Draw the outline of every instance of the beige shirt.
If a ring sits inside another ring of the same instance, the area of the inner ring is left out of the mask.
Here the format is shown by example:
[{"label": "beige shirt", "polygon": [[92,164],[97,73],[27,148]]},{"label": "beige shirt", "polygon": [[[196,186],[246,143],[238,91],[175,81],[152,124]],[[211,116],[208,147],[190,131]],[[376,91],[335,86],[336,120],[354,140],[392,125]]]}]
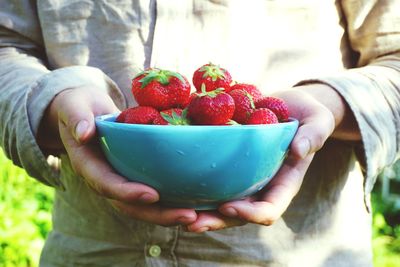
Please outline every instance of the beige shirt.
[{"label": "beige shirt", "polygon": [[[0,5],[0,133],[1,146],[10,158],[38,180],[55,187],[56,193],[53,215],[53,231],[49,234],[41,259],[41,266],[335,266],[371,266],[371,219],[366,204],[377,174],[399,157],[400,135],[400,0],[330,0],[106,0],[1,0]],[[45,108],[56,94],[68,88],[89,85],[108,92],[121,109],[135,104],[130,92],[130,80],[138,71],[150,66],[176,70],[190,78],[195,68],[210,61],[226,67],[238,81],[256,83],[265,94],[301,83],[317,82],[329,84],[341,94],[353,110],[362,133],[362,145],[329,140],[316,156],[299,193],[281,219],[271,226],[248,225],[219,231],[197,234],[184,232],[180,227],[162,227],[130,219],[118,213],[102,198],[92,192],[72,170],[67,156],[63,154],[61,173],[52,169],[36,142],[35,136]]]}]

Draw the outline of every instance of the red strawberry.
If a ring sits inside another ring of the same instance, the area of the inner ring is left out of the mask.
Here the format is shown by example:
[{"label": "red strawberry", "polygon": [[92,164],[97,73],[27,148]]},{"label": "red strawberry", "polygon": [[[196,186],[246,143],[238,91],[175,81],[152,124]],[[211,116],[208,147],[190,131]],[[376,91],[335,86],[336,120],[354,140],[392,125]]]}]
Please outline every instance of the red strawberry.
[{"label": "red strawberry", "polygon": [[155,108],[158,110],[163,110],[176,107],[182,107],[188,104],[191,87],[187,79],[179,73],[161,69],[153,68],[142,72],[133,78],[132,83],[132,92],[135,99],[140,106],[150,106]]},{"label": "red strawberry", "polygon": [[138,124],[152,124],[154,120],[155,119],[160,116],[159,111],[153,108],[154,107],[144,106],[139,106],[137,107],[129,108],[122,111],[116,119],[117,122],[125,123]]},{"label": "red strawberry", "polygon": [[172,108],[174,109],[170,109],[159,112],[161,116],[156,118],[153,122],[153,124],[160,125],[189,125],[189,121],[186,117],[187,111],[186,109],[184,110],[177,108]]},{"label": "red strawberry", "polygon": [[205,86],[203,86],[203,92],[199,94],[196,98],[192,99],[188,107],[188,117],[193,124],[204,125],[223,125],[227,123],[232,117],[234,113],[235,106],[233,98],[228,94],[224,92],[222,88],[213,91],[207,92],[205,90]]},{"label": "red strawberry", "polygon": [[249,93],[244,90],[238,89],[236,89],[231,91],[227,94],[230,94],[234,100],[235,104],[235,109],[234,114],[232,119],[236,121],[236,122],[240,124],[244,124],[247,121],[250,114],[255,108],[254,103],[252,97]]},{"label": "red strawberry", "polygon": [[258,108],[267,108],[274,112],[278,118],[279,121],[282,122],[288,121],[289,117],[289,113],[288,108],[286,104],[282,99],[274,97],[268,96],[255,100],[255,107]]},{"label": "red strawberry", "polygon": [[241,83],[237,83],[231,86],[231,90],[235,90],[239,89],[243,90],[247,92],[252,96],[254,101],[262,97],[263,96],[261,92],[256,86],[252,84]]},{"label": "red strawberry", "polygon": [[192,100],[193,99],[196,97],[197,97],[197,93],[191,93],[189,97],[188,102],[181,108],[183,109],[187,108],[187,107]]},{"label": "red strawberry", "polygon": [[202,84],[205,84],[206,91],[212,91],[218,88],[224,88],[227,93],[230,89],[230,85],[232,81],[232,78],[229,72],[225,69],[211,63],[209,63],[199,68],[194,72],[192,80],[197,92],[201,92]]},{"label": "red strawberry", "polygon": [[279,122],[277,117],[274,112],[266,108],[261,108],[253,110],[253,111],[250,115],[248,120],[247,120],[246,124],[272,124],[277,123]]}]

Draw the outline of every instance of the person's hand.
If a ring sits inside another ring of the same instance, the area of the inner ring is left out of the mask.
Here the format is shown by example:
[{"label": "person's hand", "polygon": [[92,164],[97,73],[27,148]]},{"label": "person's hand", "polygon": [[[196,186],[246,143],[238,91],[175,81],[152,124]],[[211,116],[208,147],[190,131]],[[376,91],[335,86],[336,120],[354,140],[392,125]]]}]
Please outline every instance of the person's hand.
[{"label": "person's hand", "polygon": [[344,119],[349,110],[340,96],[331,88],[325,85],[317,84],[284,91],[274,94],[274,96],[281,98],[286,102],[289,108],[290,116],[299,120],[299,128],[291,144],[288,155],[280,169],[267,186],[256,195],[240,200],[225,203],[219,207],[218,211],[212,211],[200,212],[196,221],[186,227],[187,231],[200,232],[215,230],[251,223],[266,225],[271,225],[281,217],[301,187],[302,181],[315,153],[322,147],[324,143],[334,132],[337,137],[349,137],[353,139],[360,138],[356,128],[348,127],[348,121],[354,122],[350,119]]},{"label": "person's hand", "polygon": [[[196,211],[189,209],[181,209],[163,208],[156,203],[159,199],[158,193],[152,188],[143,184],[132,182],[117,174],[107,162],[100,149],[95,135],[96,131],[94,120],[95,116],[119,111],[109,96],[105,93],[90,87],[82,87],[63,91],[55,97],[46,112],[38,138],[43,149],[46,149],[46,142],[51,132],[55,138],[48,144],[51,150],[61,145],[68,155],[73,168],[77,175],[81,176],[94,191],[110,200],[111,204],[120,212],[133,218],[152,223],[165,226],[190,223],[196,220]],[[39,137],[46,134],[46,138]]]}]

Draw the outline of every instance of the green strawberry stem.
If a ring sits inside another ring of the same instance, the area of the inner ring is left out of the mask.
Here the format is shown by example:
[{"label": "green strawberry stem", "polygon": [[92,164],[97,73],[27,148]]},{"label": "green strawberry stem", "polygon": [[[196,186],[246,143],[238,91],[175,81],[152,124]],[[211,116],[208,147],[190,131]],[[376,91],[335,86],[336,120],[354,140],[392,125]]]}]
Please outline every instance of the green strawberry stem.
[{"label": "green strawberry stem", "polygon": [[229,125],[242,125],[240,124],[234,120],[230,120],[226,123]]},{"label": "green strawberry stem", "polygon": [[149,83],[155,80],[161,84],[164,85],[168,85],[171,77],[175,77],[181,81],[182,83],[186,83],[186,82],[182,75],[176,72],[171,71],[167,70],[164,70],[156,68],[151,68],[153,69],[146,70],[136,75],[134,79],[142,75],[144,75],[144,77],[139,81],[141,84],[141,88],[142,88],[146,87]]},{"label": "green strawberry stem", "polygon": [[188,119],[187,118],[187,109],[184,109],[181,116],[179,115],[174,111],[173,110],[171,115],[169,115],[163,112],[160,112],[160,114],[163,118],[165,120],[171,125],[190,125],[190,123]]},{"label": "green strawberry stem", "polygon": [[218,66],[211,63],[207,64],[209,65],[205,65],[199,69],[200,72],[204,72],[203,77],[204,78],[211,77],[212,79],[212,81],[216,81],[219,78],[224,78],[225,76],[225,74],[223,70]]},{"label": "green strawberry stem", "polygon": [[218,88],[212,91],[206,91],[206,87],[204,83],[201,86],[201,93],[197,93],[197,94],[199,97],[208,96],[213,98],[217,96],[219,94],[225,91],[225,89],[223,88]]},{"label": "green strawberry stem", "polygon": [[246,91],[245,90],[245,95],[249,98],[251,107],[253,109],[255,109],[255,104],[254,103],[253,96],[249,93]]}]

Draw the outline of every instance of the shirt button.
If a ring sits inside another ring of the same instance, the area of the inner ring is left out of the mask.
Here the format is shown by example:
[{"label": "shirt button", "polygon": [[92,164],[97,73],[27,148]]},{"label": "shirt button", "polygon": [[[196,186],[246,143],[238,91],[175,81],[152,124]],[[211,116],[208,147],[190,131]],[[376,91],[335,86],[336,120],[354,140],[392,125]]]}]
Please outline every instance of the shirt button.
[{"label": "shirt button", "polygon": [[156,257],[160,256],[161,252],[161,248],[157,245],[152,245],[151,247],[150,245],[149,251],[149,255],[152,257]]}]

